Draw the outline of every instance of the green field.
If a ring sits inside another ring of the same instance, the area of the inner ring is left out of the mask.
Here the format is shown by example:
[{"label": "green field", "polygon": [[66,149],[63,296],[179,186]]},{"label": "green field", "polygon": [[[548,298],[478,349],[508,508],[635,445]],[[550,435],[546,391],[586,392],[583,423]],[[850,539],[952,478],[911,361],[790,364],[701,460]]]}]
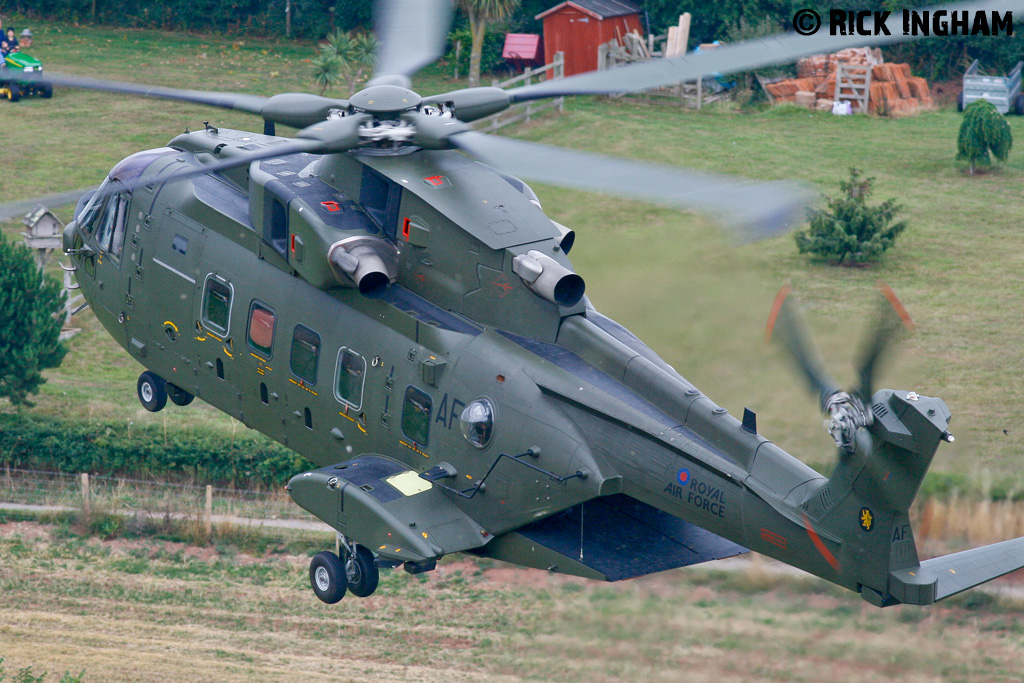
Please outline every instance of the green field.
[{"label": "green field", "polygon": [[[943,397],[952,409],[956,444],[941,447],[935,469],[966,475],[981,486],[990,481],[1021,487],[1019,456],[1024,438],[1015,410],[1024,403],[1024,351],[1019,320],[1023,157],[1017,152],[1000,172],[969,179],[953,163],[959,115],[947,110],[900,120],[833,116],[790,109],[743,115],[725,107],[692,112],[665,105],[581,98],[567,102],[567,113],[513,129],[509,134],[536,141],[764,179],[798,179],[823,192],[832,192],[853,165],[876,177],[877,199],[898,198],[911,225],[882,263],[870,268],[837,268],[800,258],[789,235],[737,248],[707,218],[594,195],[536,187],[547,213],[579,233],[572,257],[597,308],[631,328],[691,381],[736,415],[747,405],[758,413],[760,431],[809,463],[828,463],[833,456],[816,407],[781,353],[763,343],[763,328],[773,296],[782,283],[791,282],[804,303],[834,375],[850,384],[857,343],[875,308],[874,282],[882,278],[894,287],[917,322],[917,331],[881,380],[883,384]],[[53,100],[28,99],[16,104],[0,102],[5,170],[0,179],[0,202],[96,184],[115,162],[134,151],[164,145],[174,134],[208,120],[217,125],[260,130],[260,122],[249,116],[176,103],[60,88]],[[313,45],[224,40],[220,37],[36,25],[33,51],[51,71],[141,81],[160,85],[269,94],[312,88],[307,75]],[[86,311],[76,321],[86,331],[74,339],[63,367],[50,373],[35,411],[84,419],[121,420],[179,428],[236,429],[231,420],[204,406],[149,416],[138,405],[133,390],[139,367],[109,340]],[[435,67],[413,84],[424,94],[460,87]],[[1014,132],[1023,140],[1024,119],[1008,117]],[[19,221],[3,226],[10,235],[21,231]],[[57,212],[68,220],[70,206]]]},{"label": "green field", "polygon": [[8,674],[30,665],[35,673],[84,672],[84,681],[293,681],[308,678],[343,681],[643,681],[648,682],[699,681],[1015,681],[1024,665],[1024,639],[1018,617],[1021,603],[975,593],[934,608],[896,607],[880,611],[815,579],[780,578],[757,564],[736,572],[715,571],[713,565],[661,574],[615,585],[465,560],[443,562],[434,573],[410,576],[399,570],[384,573],[378,593],[364,600],[350,597],[331,607],[314,600],[306,576],[307,558],[284,554],[253,557],[228,546],[208,550],[152,539],[103,541],[78,537],[66,527],[10,522],[0,525],[0,656],[6,657]]}]

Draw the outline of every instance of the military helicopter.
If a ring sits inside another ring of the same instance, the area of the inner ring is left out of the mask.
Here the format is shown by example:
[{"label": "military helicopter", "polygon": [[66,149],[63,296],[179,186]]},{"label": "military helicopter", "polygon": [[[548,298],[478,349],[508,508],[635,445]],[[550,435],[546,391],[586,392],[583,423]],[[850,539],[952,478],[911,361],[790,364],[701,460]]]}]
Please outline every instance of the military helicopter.
[{"label": "military helicopter", "polygon": [[[470,88],[424,98],[410,89],[410,76],[439,56],[451,8],[442,0],[399,0],[379,5],[380,54],[373,80],[347,101],[292,92],[271,97],[171,89],[50,75],[57,84],[189,101],[253,113],[266,121],[263,134],[207,126],[119,162],[96,191],[83,197],[63,237],[81,291],[108,332],[144,367],[136,391],[147,411],[188,405],[196,396],[312,460],[319,468],[293,477],[286,487],[295,502],[337,530],[337,548],[316,554],[309,568],[312,591],[326,603],[374,593],[382,566],[429,572],[444,555],[460,552],[610,582],[756,550],[856,592],[872,605],[929,604],[1024,566],[1024,538],[920,562],[907,510],[941,441],[952,441],[946,403],[911,391],[873,390],[874,372],[900,318],[897,299],[866,348],[855,389],[844,391],[829,377],[789,297],[779,296],[771,324],[797,360],[826,414],[839,459],[832,476],[822,476],[761,435],[751,410],[738,420],[698,390],[628,330],[596,311],[568,258],[575,234],[545,215],[534,192],[517,175],[563,186],[601,190],[716,213],[751,237],[783,228],[805,199],[798,187],[727,179],[479,134],[466,124],[521,101],[560,95],[625,92],[787,60],[809,53],[902,39],[895,25],[890,36],[785,36],[514,89]],[[276,136],[276,124],[302,129],[292,138]]]}]

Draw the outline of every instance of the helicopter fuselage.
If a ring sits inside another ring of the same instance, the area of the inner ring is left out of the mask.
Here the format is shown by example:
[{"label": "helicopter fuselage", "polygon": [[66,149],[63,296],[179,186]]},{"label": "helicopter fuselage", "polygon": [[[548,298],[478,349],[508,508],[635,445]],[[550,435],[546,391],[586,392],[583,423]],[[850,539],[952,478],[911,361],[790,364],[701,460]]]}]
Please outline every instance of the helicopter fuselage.
[{"label": "helicopter fuselage", "polygon": [[[117,166],[68,231],[80,286],[104,327],[138,361],[178,390],[194,395],[310,459],[322,468],[289,486],[298,502],[384,559],[416,565],[459,550],[594,578],[619,579],[757,549],[855,590],[867,585],[884,597],[891,589],[885,560],[871,575],[854,576],[839,567],[868,553],[884,560],[898,543],[907,565],[917,563],[911,535],[893,540],[881,536],[906,526],[906,512],[878,516],[879,542],[853,547],[816,521],[841,514],[847,527],[858,513],[819,495],[827,480],[758,434],[752,418],[741,423],[707,398],[626,329],[596,312],[584,297],[538,288],[537,268],[572,274],[562,245],[566,232],[545,216],[528,186],[450,151],[300,155],[262,160],[227,172],[163,182],[179,168],[277,143],[277,138],[209,128],[174,139],[169,147],[133,155]],[[327,252],[369,239],[391,284],[365,293]],[[432,493],[391,480],[407,470],[416,475]],[[356,481],[341,463],[358,463],[367,474]],[[433,526],[415,522],[444,508]]]}]

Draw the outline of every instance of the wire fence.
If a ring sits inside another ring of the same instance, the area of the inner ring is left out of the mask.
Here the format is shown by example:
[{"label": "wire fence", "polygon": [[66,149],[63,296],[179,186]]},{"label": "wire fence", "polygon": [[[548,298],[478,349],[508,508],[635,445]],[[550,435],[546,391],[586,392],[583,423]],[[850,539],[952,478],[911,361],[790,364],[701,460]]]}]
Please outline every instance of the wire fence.
[{"label": "wire fence", "polygon": [[[21,469],[5,467],[0,473],[0,508],[15,509],[19,506],[33,506],[30,510],[113,515],[144,519],[183,520],[204,527],[208,537],[215,528],[251,528],[272,539],[291,540],[297,535],[333,534],[331,528],[295,504],[285,490],[260,490],[228,488],[117,477]],[[955,494],[945,499],[931,498],[917,501],[910,512],[919,547],[929,555],[963,547],[989,543],[1024,535],[1024,501],[965,500]]]}]

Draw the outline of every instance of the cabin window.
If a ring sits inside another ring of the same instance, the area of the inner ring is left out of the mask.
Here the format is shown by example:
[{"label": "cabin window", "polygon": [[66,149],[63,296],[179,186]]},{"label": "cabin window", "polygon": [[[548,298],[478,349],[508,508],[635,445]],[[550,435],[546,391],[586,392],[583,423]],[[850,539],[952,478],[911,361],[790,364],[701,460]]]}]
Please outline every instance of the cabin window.
[{"label": "cabin window", "polygon": [[360,204],[365,211],[376,224],[382,228],[387,237],[394,239],[396,233],[401,193],[401,187],[392,182],[384,176],[368,167],[364,167],[360,191]]},{"label": "cabin window", "polygon": [[98,245],[101,250],[107,252],[111,251],[111,245],[116,226],[119,202],[117,197],[110,197],[104,204],[98,216],[98,224],[96,229],[95,238]]},{"label": "cabin window", "polygon": [[127,211],[128,199],[124,196],[118,196],[116,199],[117,208],[110,252],[114,258],[120,259],[125,239],[125,231],[127,220]]},{"label": "cabin window", "polygon": [[267,193],[264,207],[264,241],[272,247],[282,257],[287,257],[288,236],[288,225],[287,208],[281,200]]},{"label": "cabin window", "polygon": [[248,332],[248,343],[251,348],[268,358],[272,357],[272,351],[276,320],[275,312],[258,301],[253,301],[251,305]]},{"label": "cabin window", "polygon": [[364,384],[364,379],[366,368],[366,363],[364,358],[355,352],[343,347],[339,352],[336,376],[335,395],[338,400],[356,409],[360,407]]},{"label": "cabin window", "polygon": [[230,284],[211,274],[207,276],[204,287],[204,293],[202,311],[202,321],[208,328],[222,336],[226,336],[228,332],[232,299],[232,289]]},{"label": "cabin window", "polygon": [[428,443],[432,402],[431,397],[421,390],[413,386],[409,386],[405,393],[402,420],[402,430],[405,436],[421,446],[426,446]]},{"label": "cabin window", "polygon": [[311,385],[316,383],[317,377],[318,361],[321,344],[321,340],[318,333],[300,324],[295,327],[291,347],[290,367],[293,374]]}]

